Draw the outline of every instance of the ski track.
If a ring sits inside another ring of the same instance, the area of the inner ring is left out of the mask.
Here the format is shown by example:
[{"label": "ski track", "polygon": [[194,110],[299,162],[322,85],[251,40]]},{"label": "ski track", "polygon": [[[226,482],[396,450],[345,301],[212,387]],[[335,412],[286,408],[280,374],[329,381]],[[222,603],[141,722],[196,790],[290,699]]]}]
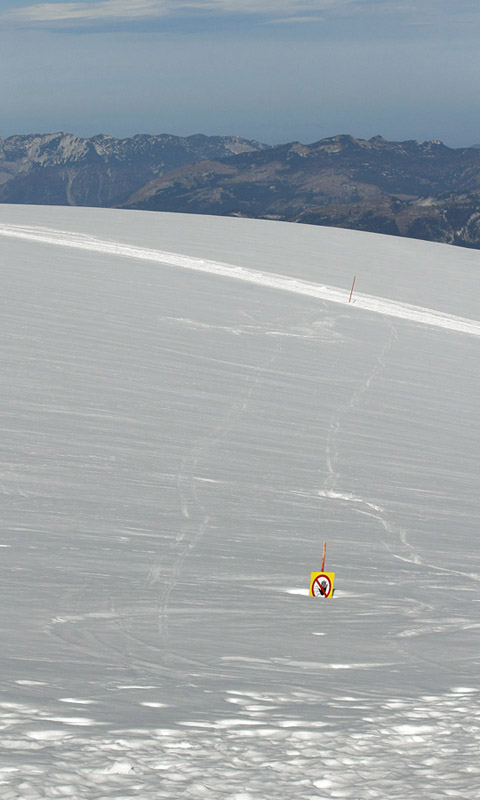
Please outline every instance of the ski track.
[{"label": "ski track", "polygon": [[[350,411],[356,408],[360,403],[364,394],[369,390],[371,383],[382,371],[386,365],[386,359],[398,337],[393,323],[389,322],[390,334],[379,355],[375,364],[367,376],[354,392],[349,400],[339,407],[332,418],[328,433],[325,451],[328,474],[324,482],[322,489],[318,491],[319,496],[327,499],[351,503],[357,512],[372,517],[380,523],[387,533],[399,539],[405,550],[406,556],[401,556],[393,552],[395,556],[403,560],[419,565],[423,563],[422,559],[414,550],[408,541],[406,530],[391,522],[387,517],[387,512],[381,506],[355,494],[339,490],[338,485],[341,476],[336,467],[339,455],[336,443],[336,438],[341,428],[342,418]],[[391,552],[391,545],[387,542],[382,543]]]},{"label": "ski track", "polygon": [[369,516],[378,521],[387,533],[403,546],[403,555],[394,551],[396,546],[388,541],[383,541],[384,547],[396,558],[402,561],[449,574],[460,576],[476,582],[480,582],[480,574],[452,569],[425,561],[415,550],[408,540],[406,529],[391,521],[385,508],[363,497],[339,488],[339,483],[341,476],[336,467],[339,455],[336,443],[336,438],[341,428],[343,417],[360,404],[363,395],[369,390],[372,381],[379,375],[386,365],[386,359],[397,339],[397,332],[390,321],[390,335],[382,349],[373,368],[361,384],[353,393],[350,399],[337,409],[331,420],[326,442],[325,455],[328,473],[322,488],[318,492],[318,496],[331,500],[350,503],[357,513]]},{"label": "ski track", "polygon": [[[280,348],[279,343],[264,365],[253,367],[252,375],[248,379],[245,391],[236,398],[225,415],[208,435],[200,438],[193,443],[190,454],[183,459],[177,478],[177,485],[182,515],[185,521],[175,543],[176,553],[173,567],[164,584],[158,607],[158,627],[160,639],[162,643],[162,658],[167,665],[170,660],[168,620],[170,599],[186,559],[195,548],[208,529],[211,515],[203,506],[197,494],[198,470],[199,464],[217,444],[223,440],[235,422],[247,409],[251,396],[261,383],[265,370],[272,366],[278,355]],[[161,577],[161,566],[159,562],[151,570],[149,582],[154,585]]]},{"label": "ski track", "polygon": [[0,224],[0,235],[8,237],[137,259],[156,262],[166,265],[227,277],[261,286],[325,300],[346,305],[355,310],[362,309],[392,317],[472,335],[480,336],[480,321],[456,316],[426,308],[370,295],[355,293],[355,302],[349,305],[348,298],[349,292],[343,289],[311,282],[273,273],[268,273],[224,263],[170,252],[133,246],[100,239],[80,233],[58,230],[40,226],[27,226]]}]

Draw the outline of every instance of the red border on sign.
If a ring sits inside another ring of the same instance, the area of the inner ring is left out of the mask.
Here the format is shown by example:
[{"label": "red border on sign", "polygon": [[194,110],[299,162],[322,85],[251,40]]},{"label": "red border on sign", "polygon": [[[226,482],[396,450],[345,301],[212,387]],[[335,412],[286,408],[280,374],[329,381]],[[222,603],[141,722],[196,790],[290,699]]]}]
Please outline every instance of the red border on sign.
[{"label": "red border on sign", "polygon": [[[320,573],[322,574],[317,575],[312,584],[312,593],[316,596],[322,596],[328,598],[331,592],[332,588],[332,584],[330,578],[326,574]],[[328,587],[328,591],[325,590],[318,580],[323,577],[327,582]],[[315,594],[314,588],[317,583],[321,593],[321,595]]]}]

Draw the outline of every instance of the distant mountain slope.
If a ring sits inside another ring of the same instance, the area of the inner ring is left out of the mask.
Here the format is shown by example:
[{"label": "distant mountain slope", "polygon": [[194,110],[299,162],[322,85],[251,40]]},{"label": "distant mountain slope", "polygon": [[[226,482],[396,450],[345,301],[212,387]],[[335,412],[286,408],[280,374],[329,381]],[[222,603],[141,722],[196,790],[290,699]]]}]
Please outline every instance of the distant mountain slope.
[{"label": "distant mountain slope", "polygon": [[405,201],[395,197],[386,197],[349,204],[333,204],[325,206],[310,208],[298,215],[294,221],[308,224],[333,226],[446,243],[476,248],[480,247],[480,192],[465,194],[460,193]]},{"label": "distant mountain slope", "polygon": [[185,138],[169,135],[140,135],[124,139],[101,135],[90,138],[80,138],[70,134],[56,133],[55,134],[16,136],[0,140],[0,202],[96,206],[112,206],[118,204],[142,185],[170,170],[207,158],[224,158],[253,149],[264,149],[266,145],[237,137],[196,135]]},{"label": "distant mountain slope", "polygon": [[379,136],[367,141],[347,136],[336,136],[307,146],[296,143],[275,147],[259,152],[243,153],[229,159],[202,162],[179,169],[152,181],[129,198],[123,206],[133,208],[256,217],[339,226],[480,247],[480,233],[477,216],[480,193],[480,150],[473,148],[451,149],[439,142],[389,142]]},{"label": "distant mountain slope", "polygon": [[480,190],[480,153],[476,148],[452,149],[436,141],[420,144],[413,141],[397,143],[376,137],[368,141],[355,139],[350,136],[337,136],[309,145],[293,143],[257,152],[242,153],[229,160],[215,160],[181,169],[152,181],[127,201],[127,205],[165,211],[165,205],[186,204],[180,199],[187,195],[189,210],[266,216],[286,218],[305,209],[306,205],[325,205],[333,202],[348,203],[393,195],[408,199],[429,195]]}]

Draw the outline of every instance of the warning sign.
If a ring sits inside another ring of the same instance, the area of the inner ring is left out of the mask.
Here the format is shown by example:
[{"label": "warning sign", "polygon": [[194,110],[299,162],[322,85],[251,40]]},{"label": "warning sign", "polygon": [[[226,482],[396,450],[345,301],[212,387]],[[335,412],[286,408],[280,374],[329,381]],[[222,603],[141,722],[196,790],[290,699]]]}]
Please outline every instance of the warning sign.
[{"label": "warning sign", "polygon": [[331,598],[333,594],[333,589],[335,573],[325,572],[311,572],[310,589],[309,595],[311,596],[327,598]]}]

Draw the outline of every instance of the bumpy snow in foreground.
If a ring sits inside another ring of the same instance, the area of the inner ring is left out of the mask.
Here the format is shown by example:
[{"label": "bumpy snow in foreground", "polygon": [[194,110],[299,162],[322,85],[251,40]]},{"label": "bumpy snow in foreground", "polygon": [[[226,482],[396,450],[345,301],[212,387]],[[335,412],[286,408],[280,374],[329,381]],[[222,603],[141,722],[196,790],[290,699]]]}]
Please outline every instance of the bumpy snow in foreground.
[{"label": "bumpy snow in foreground", "polygon": [[[348,231],[245,220],[105,210],[0,206],[1,293],[1,464],[0,777],[0,800],[39,798],[185,800],[397,800],[478,799],[480,791],[479,394],[480,316],[478,310],[480,252]],[[320,568],[323,540],[327,540],[327,569],[336,573],[334,598],[308,598],[309,573]],[[354,274],[357,290],[348,304]]]}]

